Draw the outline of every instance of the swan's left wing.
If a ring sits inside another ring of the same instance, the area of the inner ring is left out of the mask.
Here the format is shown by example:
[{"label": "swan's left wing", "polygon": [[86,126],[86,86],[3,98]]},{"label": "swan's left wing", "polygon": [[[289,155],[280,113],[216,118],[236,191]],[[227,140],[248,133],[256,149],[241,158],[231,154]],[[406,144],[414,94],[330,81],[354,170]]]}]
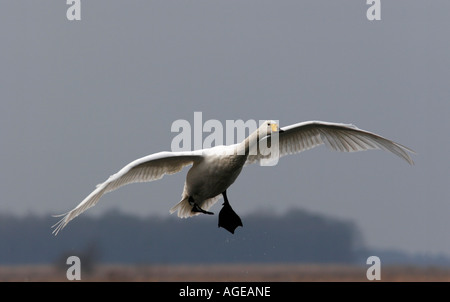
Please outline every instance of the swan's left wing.
[{"label": "swan's left wing", "polygon": [[127,165],[115,174],[110,176],[106,181],[98,185],[94,191],[90,194],[76,207],[72,210],[64,214],[58,215],[56,217],[64,216],[55,224],[53,232],[55,235],[63,228],[74,218],[97,203],[102,195],[130,183],[141,182],[147,182],[156,180],[161,178],[166,174],[173,174],[179,172],[184,167],[202,159],[202,150],[190,152],[161,152],[146,156],[136,160]]},{"label": "swan's left wing", "polygon": [[[400,157],[412,165],[413,161],[407,152],[415,153],[412,150],[398,143],[375,134],[358,128],[353,125],[315,121],[309,121],[288,126],[280,129],[279,136],[279,156],[298,153],[323,144],[332,149],[338,151],[349,152],[362,151],[372,149],[380,149],[391,152]],[[257,162],[269,157],[261,155],[269,152],[262,152],[258,149],[255,155],[249,154],[246,164]],[[266,142],[258,145],[262,147],[271,144]],[[266,137],[261,141],[270,140],[270,137]]]}]

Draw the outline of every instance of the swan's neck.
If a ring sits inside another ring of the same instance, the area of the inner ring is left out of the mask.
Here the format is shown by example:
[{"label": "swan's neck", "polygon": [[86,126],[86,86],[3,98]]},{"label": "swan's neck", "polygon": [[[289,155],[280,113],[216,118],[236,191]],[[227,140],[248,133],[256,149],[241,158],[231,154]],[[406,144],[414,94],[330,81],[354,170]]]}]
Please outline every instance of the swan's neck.
[{"label": "swan's neck", "polygon": [[257,146],[259,139],[259,129],[258,129],[251,134],[243,141],[238,145],[237,152],[238,155],[244,155],[248,156],[250,151],[251,150],[255,150],[253,149],[258,147]]}]

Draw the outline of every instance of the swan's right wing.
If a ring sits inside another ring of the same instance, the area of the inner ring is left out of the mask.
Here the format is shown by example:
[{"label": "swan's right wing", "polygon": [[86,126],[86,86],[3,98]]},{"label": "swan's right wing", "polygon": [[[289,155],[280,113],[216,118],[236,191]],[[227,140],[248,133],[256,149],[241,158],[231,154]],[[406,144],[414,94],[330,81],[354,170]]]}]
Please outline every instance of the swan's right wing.
[{"label": "swan's right wing", "polygon": [[173,174],[179,172],[184,167],[202,159],[201,150],[192,152],[161,152],[146,156],[136,160],[127,165],[115,174],[110,176],[105,182],[98,185],[94,191],[90,194],[76,207],[72,210],[64,214],[55,217],[63,216],[62,219],[55,224],[53,232],[55,235],[63,228],[74,218],[97,203],[102,195],[130,183],[141,182],[147,182],[156,180],[161,178],[166,174]]}]

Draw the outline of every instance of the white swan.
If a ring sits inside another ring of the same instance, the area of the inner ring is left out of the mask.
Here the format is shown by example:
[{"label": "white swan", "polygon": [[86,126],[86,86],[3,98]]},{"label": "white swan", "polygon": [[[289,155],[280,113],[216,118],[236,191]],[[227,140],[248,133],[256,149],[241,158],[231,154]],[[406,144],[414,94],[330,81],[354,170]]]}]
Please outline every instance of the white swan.
[{"label": "white swan", "polygon": [[104,183],[97,185],[96,189],[90,194],[74,209],[57,217],[64,216],[53,226],[55,235],[62,229],[74,218],[97,203],[103,194],[114,190],[126,184],[137,182],[148,182],[162,178],[166,174],[172,174],[178,172],[188,165],[192,165],[187,174],[181,201],[170,209],[170,214],[178,210],[178,216],[184,218],[202,213],[211,214],[208,210],[222,195],[224,199],[224,205],[219,214],[219,227],[223,227],[232,233],[238,226],[242,226],[241,220],[229,204],[226,194],[226,190],[236,179],[245,165],[263,160],[269,156],[259,147],[271,144],[261,144],[265,140],[271,140],[272,136],[278,135],[279,143],[279,156],[297,153],[324,144],[334,150],[348,152],[361,151],[371,149],[380,149],[389,151],[402,158],[412,165],[413,161],[407,152],[414,152],[409,148],[370,132],[359,129],[352,125],[314,121],[300,123],[281,128],[273,121],[266,121],[254,132],[241,143],[228,146],[221,146],[188,152],[160,152],[135,160],[107,179]]}]

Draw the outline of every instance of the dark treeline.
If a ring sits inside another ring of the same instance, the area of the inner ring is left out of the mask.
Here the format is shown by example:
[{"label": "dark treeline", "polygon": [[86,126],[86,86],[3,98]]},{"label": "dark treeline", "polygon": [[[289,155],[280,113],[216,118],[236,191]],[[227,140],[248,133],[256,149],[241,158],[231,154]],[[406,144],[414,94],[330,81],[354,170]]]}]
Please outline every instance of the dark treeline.
[{"label": "dark treeline", "polygon": [[211,216],[204,215],[188,219],[182,219],[172,216],[164,218],[156,217],[140,218],[113,211],[95,219],[87,215],[78,217],[56,236],[51,234],[51,227],[57,220],[51,216],[45,218],[34,216],[20,217],[0,216],[0,264],[50,264],[71,255],[87,258],[103,263],[144,264],[161,263],[166,264],[181,263],[272,262],[354,263],[358,257],[356,252],[360,241],[357,229],[353,223],[311,214],[300,210],[293,210],[283,215],[255,214],[242,217],[244,226],[237,229],[234,235],[217,226],[217,215]]}]

